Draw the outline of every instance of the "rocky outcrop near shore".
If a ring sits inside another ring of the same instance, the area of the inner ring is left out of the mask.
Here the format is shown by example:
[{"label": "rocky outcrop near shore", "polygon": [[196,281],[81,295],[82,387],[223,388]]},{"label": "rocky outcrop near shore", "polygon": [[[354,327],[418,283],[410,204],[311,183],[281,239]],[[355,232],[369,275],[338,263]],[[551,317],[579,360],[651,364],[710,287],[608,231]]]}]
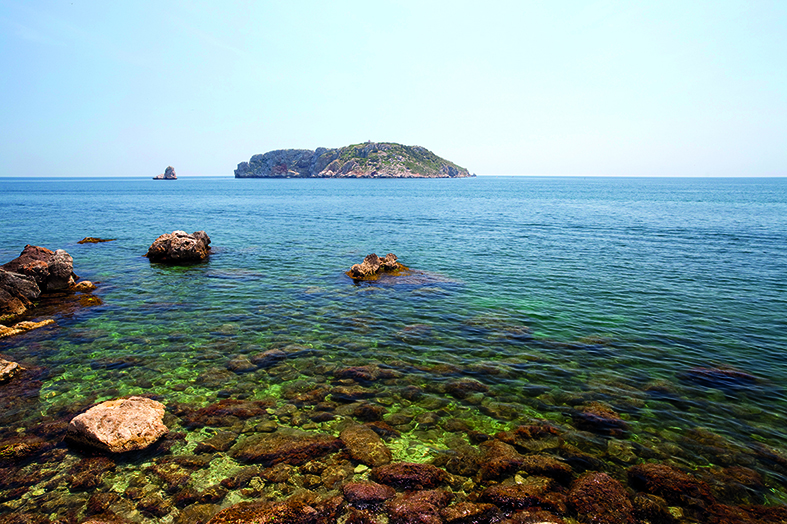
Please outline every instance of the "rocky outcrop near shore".
[{"label": "rocky outcrop near shore", "polygon": [[0,322],[12,321],[27,312],[42,293],[49,293],[67,290],[73,286],[77,277],[73,272],[73,258],[64,250],[52,251],[43,247],[26,245],[19,257],[5,264],[0,267]]},{"label": "rocky outcrop near shore", "polygon": [[145,256],[151,261],[176,265],[198,262],[207,258],[210,252],[210,237],[203,231],[197,231],[190,235],[183,231],[177,230],[170,233],[161,235],[153,242]]},{"label": "rocky outcrop near shore", "polygon": [[355,280],[376,280],[383,274],[394,274],[406,272],[410,269],[398,262],[395,254],[389,252],[383,259],[373,253],[366,256],[361,264],[354,264],[346,274]]},{"label": "rocky outcrop near shore", "polygon": [[459,178],[475,176],[466,169],[436,155],[427,149],[420,146],[409,146],[393,143],[378,143],[368,142],[334,149],[320,148],[314,150],[296,149],[278,150],[252,156],[249,162],[241,162],[235,171],[235,178]]},{"label": "rocky outcrop near shore", "polygon": [[26,245],[19,257],[1,266],[3,270],[32,278],[41,292],[48,292],[64,290],[72,286],[78,277],[73,272],[73,258],[65,251],[61,249],[54,252],[46,248],[37,246]]}]

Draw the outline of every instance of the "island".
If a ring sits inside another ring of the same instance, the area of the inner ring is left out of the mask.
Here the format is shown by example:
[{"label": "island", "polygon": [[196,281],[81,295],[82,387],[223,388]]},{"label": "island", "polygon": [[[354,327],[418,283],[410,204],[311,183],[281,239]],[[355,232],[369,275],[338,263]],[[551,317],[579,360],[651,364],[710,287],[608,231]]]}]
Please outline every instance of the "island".
[{"label": "island", "polygon": [[452,178],[475,177],[468,170],[438,156],[422,146],[407,146],[395,143],[381,143],[368,142],[333,149],[319,148],[315,150],[295,149],[277,150],[252,156],[249,162],[241,162],[235,172],[235,178]]},{"label": "island", "polygon": [[174,168],[172,166],[168,166],[163,174],[160,174],[152,178],[155,180],[176,180],[177,178]]}]

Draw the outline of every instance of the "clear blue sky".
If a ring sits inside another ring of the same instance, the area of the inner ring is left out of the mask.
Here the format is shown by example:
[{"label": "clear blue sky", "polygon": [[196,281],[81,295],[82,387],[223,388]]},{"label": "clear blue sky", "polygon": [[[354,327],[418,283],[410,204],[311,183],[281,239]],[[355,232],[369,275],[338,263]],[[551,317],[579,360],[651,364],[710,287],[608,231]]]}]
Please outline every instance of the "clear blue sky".
[{"label": "clear blue sky", "polygon": [[755,1],[447,1],[438,0],[197,2],[175,1],[0,1],[0,130],[0,176],[154,176],[172,164],[179,175],[230,175],[238,162],[272,149],[334,147],[370,140],[422,145],[478,174],[519,174],[665,176],[787,176],[787,2]]}]

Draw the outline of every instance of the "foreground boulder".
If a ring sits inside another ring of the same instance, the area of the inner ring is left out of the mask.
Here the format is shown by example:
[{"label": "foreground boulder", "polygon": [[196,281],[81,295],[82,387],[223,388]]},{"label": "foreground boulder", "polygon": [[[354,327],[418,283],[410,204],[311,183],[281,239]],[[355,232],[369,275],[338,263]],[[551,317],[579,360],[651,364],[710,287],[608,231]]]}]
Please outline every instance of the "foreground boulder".
[{"label": "foreground boulder", "polygon": [[201,261],[208,257],[210,250],[210,237],[203,231],[197,231],[190,235],[183,231],[177,230],[169,234],[164,234],[158,237],[150,247],[146,255],[152,262],[159,262],[173,264],[186,264]]},{"label": "foreground boulder", "polygon": [[387,254],[384,258],[380,258],[375,253],[366,256],[362,263],[353,265],[346,274],[356,280],[375,280],[385,273],[394,273],[408,270],[408,268],[397,261],[397,257],[392,253]]},{"label": "foreground boulder", "polygon": [[103,402],[72,419],[68,427],[67,436],[70,440],[106,451],[117,453],[143,449],[152,444],[169,431],[163,423],[164,405],[148,398],[134,396]]}]

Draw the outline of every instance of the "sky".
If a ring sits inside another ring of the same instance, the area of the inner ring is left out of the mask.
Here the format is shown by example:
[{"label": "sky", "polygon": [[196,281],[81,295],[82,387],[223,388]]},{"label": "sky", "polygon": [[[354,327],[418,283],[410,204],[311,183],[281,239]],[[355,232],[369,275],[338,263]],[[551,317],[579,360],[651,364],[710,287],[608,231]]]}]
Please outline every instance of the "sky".
[{"label": "sky", "polygon": [[475,173],[602,176],[787,176],[787,1],[551,1],[503,0],[247,1],[0,1],[0,176],[155,176],[172,164],[179,176],[231,175],[237,164],[260,152],[291,148],[339,147],[369,140],[423,146]]}]

